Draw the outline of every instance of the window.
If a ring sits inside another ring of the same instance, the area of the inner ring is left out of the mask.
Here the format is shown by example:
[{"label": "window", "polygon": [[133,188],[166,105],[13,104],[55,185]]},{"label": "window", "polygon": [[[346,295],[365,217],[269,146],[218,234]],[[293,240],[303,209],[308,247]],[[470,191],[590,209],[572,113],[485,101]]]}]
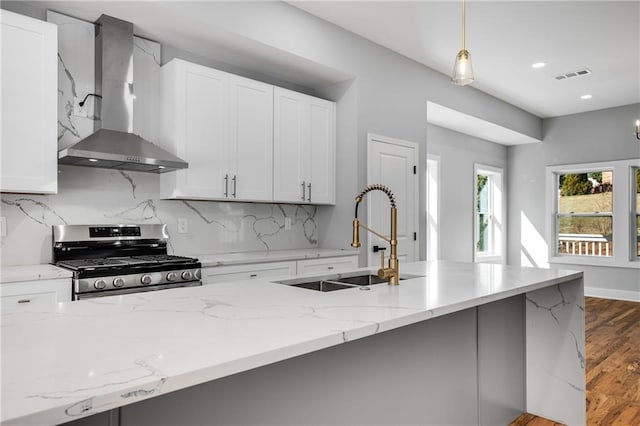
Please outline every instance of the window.
[{"label": "window", "polygon": [[557,203],[556,224],[557,228],[556,245],[558,255],[585,256],[602,256],[609,257],[613,256],[613,171],[608,168],[588,171],[569,173],[557,173]]},{"label": "window", "polygon": [[632,244],[633,248],[635,248],[635,254],[637,258],[640,257],[640,168],[633,168],[635,176],[635,191],[632,191],[632,199],[635,204],[635,221],[634,226],[636,232],[632,231],[632,235],[635,234],[635,244]]},{"label": "window", "polygon": [[437,260],[439,257],[439,161],[439,157],[434,155],[427,155],[426,179],[427,177],[426,190],[427,206],[426,210],[427,224],[426,230],[427,234],[426,239],[427,243],[426,250],[427,260]]},{"label": "window", "polygon": [[504,261],[504,225],[503,220],[504,216],[503,205],[503,174],[502,169],[480,165],[476,165],[475,178],[475,218],[474,222],[475,236],[475,261]]},{"label": "window", "polygon": [[630,268],[640,268],[640,159],[629,159],[585,164],[553,166],[547,167],[547,205],[546,239],[549,249],[549,262],[559,263]]}]

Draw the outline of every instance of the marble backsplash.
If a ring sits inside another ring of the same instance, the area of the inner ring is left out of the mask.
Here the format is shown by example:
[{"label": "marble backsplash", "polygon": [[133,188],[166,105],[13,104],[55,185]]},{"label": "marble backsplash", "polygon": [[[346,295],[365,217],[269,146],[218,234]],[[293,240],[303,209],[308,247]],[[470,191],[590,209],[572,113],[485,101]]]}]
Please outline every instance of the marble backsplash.
[{"label": "marble backsplash", "polygon": [[[301,206],[291,205],[174,200],[159,200],[159,175],[143,173],[69,166],[59,166],[59,193],[54,195],[4,194],[0,197],[1,216],[6,217],[8,232],[1,240],[1,264],[6,266],[45,263],[51,262],[52,225],[67,224],[167,223],[170,235],[169,252],[181,255],[211,254],[230,252],[317,247],[316,207],[308,205]],[[177,233],[177,218],[187,219],[188,232],[184,234]],[[291,218],[291,230],[285,230],[285,217]]]},{"label": "marble backsplash", "polygon": [[[0,213],[7,221],[7,236],[1,238],[0,261],[2,265],[21,265],[51,262],[51,225],[61,224],[166,223],[169,228],[171,253],[189,255],[262,250],[308,248],[317,246],[318,232],[315,219],[316,207],[312,206],[165,200],[159,200],[159,175],[153,174],[68,166],[59,166],[58,195],[36,195],[0,194]],[[94,93],[94,24],[49,11],[46,20],[58,24],[58,145],[61,150],[94,132],[93,96],[88,98],[86,111],[78,112],[74,106],[89,93]],[[158,102],[161,46],[156,42],[134,37],[134,87],[137,95],[133,119],[134,132],[152,141],[157,139]],[[188,219],[188,233],[177,234],[177,218]],[[285,216],[291,219],[291,230],[284,230]]]}]

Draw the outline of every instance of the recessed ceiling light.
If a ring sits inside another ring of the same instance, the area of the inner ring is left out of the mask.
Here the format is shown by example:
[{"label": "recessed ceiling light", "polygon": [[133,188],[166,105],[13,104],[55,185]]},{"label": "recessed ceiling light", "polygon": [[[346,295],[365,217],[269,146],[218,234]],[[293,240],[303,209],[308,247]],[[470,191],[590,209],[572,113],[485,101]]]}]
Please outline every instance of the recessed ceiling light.
[{"label": "recessed ceiling light", "polygon": [[542,68],[546,66],[546,63],[544,62],[536,62],[531,65],[531,67],[535,69]]},{"label": "recessed ceiling light", "polygon": [[96,159],[90,158],[89,161],[92,162],[98,162],[98,160]]},{"label": "recessed ceiling light", "polygon": [[592,95],[590,94],[586,94],[579,97],[584,100],[592,98]]}]

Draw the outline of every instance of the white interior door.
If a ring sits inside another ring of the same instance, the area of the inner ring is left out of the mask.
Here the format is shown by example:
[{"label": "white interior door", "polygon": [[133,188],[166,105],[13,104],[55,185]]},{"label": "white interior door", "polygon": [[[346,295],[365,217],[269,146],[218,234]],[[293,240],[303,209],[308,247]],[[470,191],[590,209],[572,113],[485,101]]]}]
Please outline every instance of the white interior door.
[{"label": "white interior door", "polygon": [[[400,263],[416,261],[418,257],[417,248],[418,214],[418,186],[417,181],[418,145],[415,143],[382,136],[368,134],[368,151],[367,184],[384,184],[394,193],[397,204],[398,216],[398,256]],[[369,227],[388,237],[390,232],[390,206],[387,195],[380,191],[372,191],[366,195],[367,203],[367,219]],[[380,253],[373,253],[373,245],[386,247],[385,256],[389,256],[389,244],[371,233],[367,233],[368,262],[370,266],[378,266],[380,262]]]}]

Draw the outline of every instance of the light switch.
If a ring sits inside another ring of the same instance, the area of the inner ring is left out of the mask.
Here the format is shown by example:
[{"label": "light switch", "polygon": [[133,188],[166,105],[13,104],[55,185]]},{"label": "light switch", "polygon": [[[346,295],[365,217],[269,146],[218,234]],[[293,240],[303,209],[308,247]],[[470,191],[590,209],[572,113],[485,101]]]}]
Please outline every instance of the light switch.
[{"label": "light switch", "polygon": [[184,234],[188,233],[188,220],[185,218],[178,218],[177,225],[177,230],[179,234]]},{"label": "light switch", "polygon": [[6,237],[7,235],[7,224],[6,217],[0,217],[0,237]]},{"label": "light switch", "polygon": [[292,226],[292,222],[290,217],[285,217],[284,220],[284,229],[287,230],[291,230]]}]

